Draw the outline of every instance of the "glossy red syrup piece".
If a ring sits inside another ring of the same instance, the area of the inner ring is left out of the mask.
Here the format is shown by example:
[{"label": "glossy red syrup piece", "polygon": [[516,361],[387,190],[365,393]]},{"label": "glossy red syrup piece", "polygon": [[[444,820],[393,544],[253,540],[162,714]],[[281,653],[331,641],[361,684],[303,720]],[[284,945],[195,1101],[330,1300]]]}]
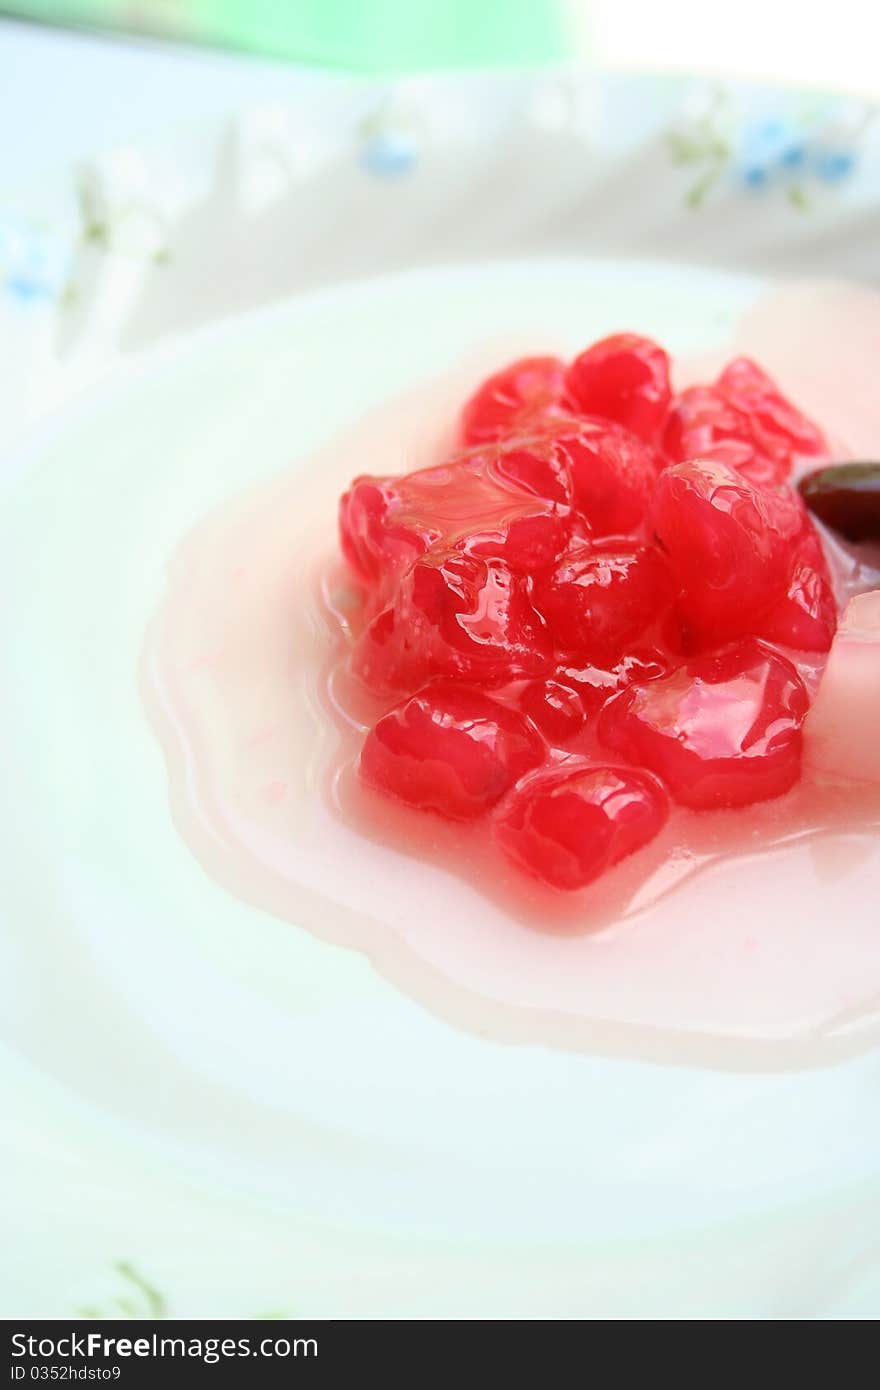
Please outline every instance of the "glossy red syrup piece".
[{"label": "glossy red syrup piece", "polygon": [[571,497],[576,510],[586,520],[590,533],[598,538],[631,533],[641,527],[662,463],[659,454],[638,436],[618,425],[599,419],[569,419],[561,420],[553,426],[556,460],[570,479]]},{"label": "glossy red syrup piece", "polygon": [[404,575],[391,603],[376,616],[359,638],[352,653],[352,669],[367,686],[380,693],[411,691],[434,677],[453,677],[480,685],[497,686],[519,678],[531,678],[551,672],[551,642],[545,624],[532,605],[529,580],[513,571],[502,558],[477,556],[458,551],[436,551],[422,557]]},{"label": "glossy red syrup piece", "polygon": [[557,679],[532,681],[520,692],[517,702],[520,708],[532,721],[552,745],[563,746],[580,732],[586,722],[586,711],[583,699],[573,684]]},{"label": "glossy red syrup piece", "polygon": [[830,649],[837,626],[837,605],[831,586],[824,576],[808,565],[797,563],[783,597],[774,603],[758,624],[757,631],[759,636],[773,643],[801,651],[826,652]]},{"label": "glossy red syrup piece", "polygon": [[357,477],[340,503],[340,532],[344,554],[361,578],[387,592],[414,560],[436,546],[448,547],[465,542],[473,548],[505,556],[509,564],[529,571],[551,562],[564,546],[571,528],[567,474],[557,464],[550,444],[537,444],[528,451],[494,446],[458,457],[443,465],[396,477]]},{"label": "glossy red syrup piece", "polygon": [[728,364],[714,385],[693,387],[681,393],[674,402],[664,429],[663,445],[668,457],[675,463],[697,458],[712,459],[735,468],[751,481],[768,487],[787,480],[796,457],[817,455],[827,452],[828,445],[820,430],[783,396],[773,381],[751,359],[739,358]]},{"label": "glossy red syrup piece", "polygon": [[654,777],[640,770],[591,764],[588,760],[571,757],[557,767],[530,773],[519,783],[495,814],[495,837],[505,852],[519,867],[553,888],[572,891],[588,885],[620,860],[646,845],[662,828],[669,812],[666,791]]},{"label": "glossy red syrup piece", "polygon": [[631,333],[612,335],[596,343],[578,356],[570,366],[567,377],[568,392],[581,412],[618,423],[650,443],[656,438],[665,420],[671,397],[668,357],[664,350],[651,340]]},{"label": "glossy red syrup piece", "polygon": [[822,455],[828,451],[828,444],[821,430],[785,397],[771,377],[750,358],[740,357],[729,363],[718,378],[718,386],[731,403],[748,415],[758,446],[768,455],[790,460],[794,457]]},{"label": "glossy red syrup piece", "polygon": [[623,687],[616,668],[609,666],[599,666],[589,663],[578,665],[571,664],[559,666],[556,678],[562,683],[575,690],[588,716],[595,714],[608,699]]},{"label": "glossy red syrup piece", "polygon": [[588,716],[596,713],[611,696],[635,682],[644,683],[670,673],[683,660],[680,653],[675,655],[650,647],[635,647],[611,667],[562,665],[558,668],[556,679],[562,684],[576,691]]},{"label": "glossy red syrup piece", "polygon": [[642,646],[633,649],[624,655],[614,668],[621,689],[633,683],[644,683],[668,674],[679,664],[680,655],[653,647]]},{"label": "glossy red syrup piece", "polygon": [[566,371],[565,364],[559,359],[551,356],[520,358],[486,379],[464,406],[461,417],[461,439],[467,445],[478,445],[504,438],[509,435],[531,430],[553,416],[562,406],[564,400]]},{"label": "glossy red syrup piece", "polygon": [[538,436],[518,436],[482,453],[492,477],[504,488],[520,491],[531,497],[554,503],[562,510],[570,508],[573,502],[572,485],[567,456],[556,447],[556,426],[551,430]]},{"label": "glossy red syrup piece", "polygon": [[556,649],[586,663],[601,666],[615,663],[628,647],[659,619],[672,600],[674,591],[668,563],[655,547],[617,539],[597,542],[576,542],[553,569],[535,583],[535,604],[545,617]]},{"label": "glossy red syrup piece", "polygon": [[606,703],[596,723],[602,745],[658,774],[679,804],[698,809],[742,806],[781,795],[792,787],[799,777],[801,757],[801,725],[810,701],[795,667],[779,653],[759,641],[749,639],[715,655],[694,659],[667,677],[627,689]]},{"label": "glossy red syrup piece", "polygon": [[659,477],[649,513],[655,534],[667,554],[680,591],[678,610],[694,647],[722,645],[726,640],[754,631],[761,616],[784,592],[794,561],[804,516],[797,498],[786,490],[769,490],[755,486],[728,465],[700,460],[669,467]]},{"label": "glossy red syrup piece", "polygon": [[359,772],[366,784],[419,810],[431,810],[451,820],[468,820],[481,816],[495,804],[518,778],[545,758],[545,744],[523,716],[481,692],[452,682],[436,681],[424,687],[381,718],[367,736],[360,757]]},{"label": "glossy red syrup piece", "polygon": [[[824,436],[750,358],[732,360],[713,384],[692,387],[671,399],[667,354],[649,339],[619,333],[588,348],[567,368],[552,356],[521,359],[485,381],[461,412],[461,435],[472,447],[442,465],[400,477],[360,477],[341,501],[340,528],[344,552],[366,587],[366,624],[351,653],[351,668],[371,690],[398,703],[368,734],[359,767],[366,782],[414,807],[465,821],[493,810],[493,835],[513,862],[542,882],[564,890],[581,888],[655,836],[666,818],[669,798],[696,810],[744,806],[786,793],[800,774],[801,726],[810,701],[793,656],[830,650],[837,625],[836,603],[822,543],[800,496],[785,483],[795,460],[828,452]],[[801,485],[818,512],[842,504],[846,527],[863,526],[864,495],[880,494],[877,467],[828,479],[826,469]],[[597,765],[597,746],[626,766]]]},{"label": "glossy red syrup piece", "polygon": [[764,457],[757,448],[749,418],[729,401],[716,386],[694,386],[683,391],[675,400],[667,420],[663,437],[663,448],[668,458],[675,464],[695,459],[711,460],[730,466],[756,482],[773,483],[782,481],[788,469],[788,461],[782,466],[774,459]]},{"label": "glossy red syrup piece", "polygon": [[804,514],[802,531],[796,545],[795,555],[785,593],[770,606],[757,624],[756,635],[778,645],[790,647],[800,651],[824,652],[829,650],[837,628],[838,612],[827,563],[820,539],[808,517]]}]

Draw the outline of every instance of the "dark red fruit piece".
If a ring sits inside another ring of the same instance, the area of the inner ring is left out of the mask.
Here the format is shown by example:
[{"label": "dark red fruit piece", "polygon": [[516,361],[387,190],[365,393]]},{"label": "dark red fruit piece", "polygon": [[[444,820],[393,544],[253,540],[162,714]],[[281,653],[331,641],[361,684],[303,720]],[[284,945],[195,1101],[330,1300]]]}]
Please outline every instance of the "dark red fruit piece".
[{"label": "dark red fruit piece", "polygon": [[576,890],[592,882],[613,865],[649,842],[662,829],[668,814],[668,799],[660,783],[651,774],[635,769],[593,765],[586,760],[574,757],[565,759],[558,767],[531,773],[520,782],[495,814],[495,836],[506,853],[520,866],[535,877],[557,889]]},{"label": "dark red fruit piece", "polygon": [[533,430],[535,426],[552,417],[564,400],[566,371],[564,363],[554,356],[520,358],[484,381],[464,407],[461,416],[461,439],[467,445],[477,445],[494,441],[515,433]]},{"label": "dark red fruit piece", "polygon": [[381,693],[413,690],[434,677],[451,677],[490,686],[544,674],[550,666],[551,643],[545,626],[531,604],[528,581],[515,573],[501,558],[485,558],[456,551],[436,551],[420,558],[403,577],[392,601],[369,625],[356,643],[352,656],[353,671],[371,688]]},{"label": "dark red fruit piece", "polygon": [[417,557],[438,546],[450,547],[463,542],[506,557],[510,564],[529,571],[551,562],[565,545],[571,527],[567,475],[555,459],[551,444],[536,444],[532,449],[493,447],[463,455],[443,465],[396,477],[357,477],[340,503],[340,529],[344,553],[361,577],[388,593],[396,580]]},{"label": "dark red fruit piece", "polygon": [[809,474],[800,480],[799,491],[810,511],[826,525],[850,541],[880,540],[880,462],[854,462],[821,469]]},{"label": "dark red fruit piece", "polygon": [[754,486],[732,468],[720,463],[701,460],[668,468],[659,477],[651,507],[651,520],[657,537],[667,554],[681,591],[678,608],[693,647],[720,643],[754,630],[757,621],[775,599],[782,596],[795,559],[797,541],[803,525],[803,513],[795,496],[787,491],[772,491]]},{"label": "dark red fruit piece", "polygon": [[665,351],[649,339],[633,334],[625,333],[611,336],[596,343],[576,358],[569,368],[567,378],[568,392],[582,413],[617,422],[649,442],[655,439],[664,422],[670,402],[669,359]]},{"label": "dark red fruit piece", "polygon": [[556,648],[589,664],[606,665],[619,659],[627,647],[659,618],[672,601],[674,591],[667,562],[655,547],[614,539],[594,543],[575,543],[553,570],[538,579],[535,586],[535,604],[545,617]]},{"label": "dark red fruit piece", "polygon": [[558,746],[565,744],[578,734],[585,723],[586,715],[584,704],[578,692],[572,685],[556,679],[530,682],[521,692],[518,699],[519,706],[551,743]]},{"label": "dark red fruit piece", "polygon": [[451,682],[439,681],[429,684],[385,714],[366,737],[359,763],[359,774],[368,785],[419,810],[432,810],[453,821],[480,817],[501,798],[511,785],[545,756],[545,744],[523,716],[480,692]]},{"label": "dark red fruit piece", "polygon": [[801,725],[809,704],[807,692],[794,666],[776,651],[752,638],[713,656],[694,659],[669,676],[643,685],[634,685],[606,703],[596,722],[600,741],[610,749],[654,771],[665,782],[676,802],[697,809],[740,806],[782,795],[799,779],[801,755]]},{"label": "dark red fruit piece", "polygon": [[560,466],[564,466],[571,481],[572,500],[579,513],[586,519],[590,532],[596,537],[626,534],[635,530],[642,524],[662,462],[655,450],[636,435],[620,426],[598,419],[564,419],[553,426],[552,433]]}]

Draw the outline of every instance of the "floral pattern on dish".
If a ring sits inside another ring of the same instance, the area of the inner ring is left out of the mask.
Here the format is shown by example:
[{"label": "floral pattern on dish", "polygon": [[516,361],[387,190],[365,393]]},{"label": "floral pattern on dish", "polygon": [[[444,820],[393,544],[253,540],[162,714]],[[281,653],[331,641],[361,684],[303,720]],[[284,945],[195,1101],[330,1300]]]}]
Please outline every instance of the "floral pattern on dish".
[{"label": "floral pattern on dish", "polygon": [[72,248],[71,243],[56,231],[24,218],[8,214],[0,217],[0,283],[7,296],[25,305],[62,298],[68,286],[71,272]]},{"label": "floral pattern on dish", "polygon": [[687,168],[691,176],[684,195],[687,205],[696,209],[724,184],[751,194],[778,193],[799,211],[813,208],[816,193],[836,190],[852,180],[859,170],[865,137],[877,114],[874,106],[833,97],[807,103],[793,98],[737,102],[730,92],[719,88],[697,100],[695,108],[667,131],[667,144],[674,164]]}]

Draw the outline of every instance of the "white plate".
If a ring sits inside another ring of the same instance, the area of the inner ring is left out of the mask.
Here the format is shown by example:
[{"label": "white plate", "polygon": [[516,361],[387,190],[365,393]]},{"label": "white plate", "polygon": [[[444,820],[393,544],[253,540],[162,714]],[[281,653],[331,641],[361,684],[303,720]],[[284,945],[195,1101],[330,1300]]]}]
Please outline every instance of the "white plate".
[{"label": "white plate", "polygon": [[381,397],[449,368],[458,355],[506,332],[533,341],[587,339],[633,317],[685,354],[713,349],[781,264],[809,273],[875,276],[877,150],[869,114],[846,102],[741,90],[724,96],[651,80],[598,85],[559,75],[540,79],[449,79],[378,93],[328,81],[311,110],[272,111],[106,158],[86,183],[87,240],[71,238],[65,224],[19,223],[6,242],[9,290],[0,331],[16,360],[3,381],[12,478],[0,525],[5,563],[3,720],[8,743],[2,1063],[10,1098],[9,1191],[16,1191],[17,1268],[3,1278],[3,1312],[51,1314],[115,1297],[131,1279],[109,1271],[115,1257],[133,1261],[180,1314],[288,1310],[331,1316],[852,1315],[877,1309],[878,1270],[869,1235],[880,1199],[875,1055],[833,1069],[754,1076],[510,1045],[457,1031],[399,992],[363,958],[248,908],[206,876],[170,823],[163,758],[143,713],[136,678],[144,634],[176,543],[213,505],[310,452]]}]

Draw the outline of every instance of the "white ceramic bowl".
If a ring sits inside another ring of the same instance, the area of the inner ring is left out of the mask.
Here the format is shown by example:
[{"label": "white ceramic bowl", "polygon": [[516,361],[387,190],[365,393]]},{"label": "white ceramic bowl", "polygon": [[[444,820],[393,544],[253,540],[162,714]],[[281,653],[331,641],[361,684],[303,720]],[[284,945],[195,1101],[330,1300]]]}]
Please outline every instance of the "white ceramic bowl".
[{"label": "white ceramic bowl", "polygon": [[[530,1030],[491,1040],[426,1010],[363,956],[258,911],[207,876],[171,823],[164,763],[137,690],[145,628],[164,591],[167,562],[181,538],[213,506],[305,457],[370,406],[500,339],[571,346],[628,322],[693,355],[721,349],[739,314],[782,274],[879,279],[880,149],[872,111],[842,98],[671,81],[553,76],[425,79],[382,90],[328,79],[300,101],[115,151],[22,201],[0,224],[0,339],[8,348],[0,394],[7,486],[0,528],[6,580],[0,634],[9,793],[4,821],[2,1066],[7,1092],[6,1192],[15,1191],[15,1264],[0,1281],[6,1314],[62,1315],[80,1306],[150,1310],[149,1294],[113,1261],[129,1260],[179,1315],[282,1312],[335,1317],[872,1316],[880,1305],[880,1258],[873,1238],[880,1199],[876,1053],[789,1071],[782,1053],[753,1070],[653,1060],[648,1046],[618,1057],[561,1048]],[[361,850],[382,876],[391,862],[373,845]],[[400,872],[414,912],[423,889]],[[862,892],[880,887],[870,864]]]}]

